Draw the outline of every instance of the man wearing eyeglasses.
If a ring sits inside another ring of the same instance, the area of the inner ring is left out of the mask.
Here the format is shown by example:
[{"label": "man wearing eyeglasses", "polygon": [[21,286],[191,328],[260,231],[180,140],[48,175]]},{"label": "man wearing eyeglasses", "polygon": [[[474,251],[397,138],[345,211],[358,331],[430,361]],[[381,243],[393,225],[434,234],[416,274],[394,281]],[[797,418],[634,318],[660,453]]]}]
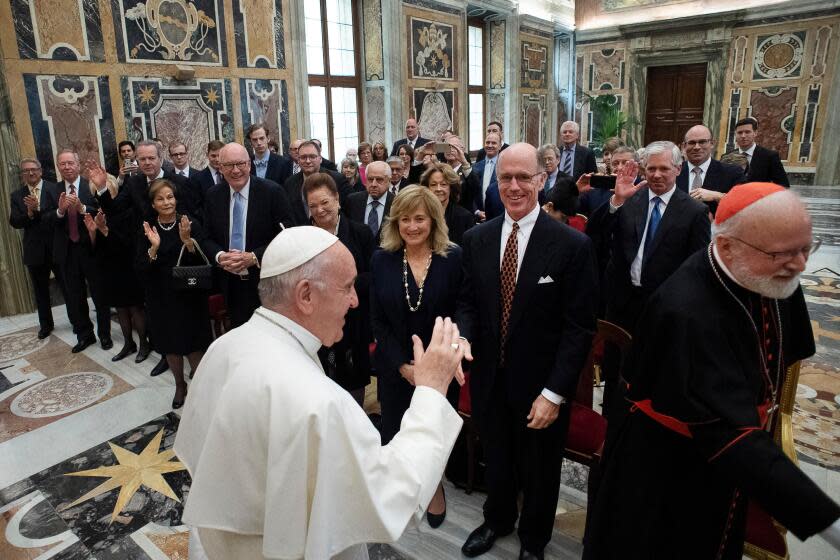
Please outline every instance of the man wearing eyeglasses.
[{"label": "man wearing eyeglasses", "polygon": [[319,145],[309,139],[301,143],[298,148],[298,162],[302,171],[288,178],[282,186],[291,205],[292,215],[296,225],[310,225],[309,209],[303,193],[303,183],[306,178],[317,172],[329,174],[335,182],[340,196],[340,203],[343,207],[346,203],[347,196],[353,192],[345,177],[340,173],[323,167],[321,153]]},{"label": "man wearing eyeglasses", "polygon": [[55,209],[52,205],[52,199],[49,194],[58,188],[57,184],[42,180],[42,168],[40,162],[35,159],[28,158],[21,161],[20,168],[23,186],[11,194],[11,201],[9,222],[12,227],[23,230],[23,261],[29,271],[34,291],[40,327],[38,338],[43,339],[49,336],[54,326],[50,300],[49,283],[50,271],[54,272],[57,280],[62,283],[61,269],[53,264],[53,227],[49,216]]},{"label": "man wearing eyeglasses", "polygon": [[[736,186],[721,199],[715,219],[712,244],[693,255],[653,294],[640,318],[624,370],[630,384],[626,397],[633,407],[618,427],[608,431],[601,476],[587,528],[584,560],[623,558],[742,558],[749,509],[765,512],[802,540],[818,533],[840,551],[840,507],[803,473],[774,440],[774,431],[783,431],[781,405],[791,415],[797,379],[788,379],[790,366],[815,354],[814,338],[799,277],[815,247],[807,208],[795,193],[771,183],[750,183]],[[774,530],[768,517],[767,529]]]},{"label": "man wearing eyeglasses", "polygon": [[684,192],[688,192],[692,197],[705,203],[713,216],[718,202],[734,185],[746,182],[746,178],[743,171],[740,167],[723,163],[712,158],[715,142],[711,132],[705,125],[697,125],[687,130],[682,147],[686,160],[683,164],[677,180],[677,187]]},{"label": "man wearing eyeglasses", "polygon": [[[480,431],[486,457],[487,500],[484,507],[484,522],[470,534],[461,551],[470,558],[488,552],[496,539],[517,529],[521,545],[520,560],[543,559],[544,549],[551,539],[559,491],[562,456],[569,423],[570,405],[578,383],[579,374],[589,350],[596,323],[597,278],[592,243],[586,236],[556,221],[541,210],[537,198],[546,178],[544,163],[533,146],[518,142],[499,154],[496,172],[503,214],[465,232],[463,242],[463,283],[455,320],[463,336],[467,360],[475,356],[471,380],[472,413]],[[518,492],[525,494],[521,514],[518,507]]]},{"label": "man wearing eyeglasses", "polygon": [[246,322],[259,305],[257,286],[259,282],[259,269],[263,253],[270,242],[282,229],[295,225],[289,202],[282,188],[272,181],[251,175],[251,162],[246,148],[239,143],[229,143],[222,148],[219,155],[219,168],[225,181],[212,187],[208,192],[205,201],[206,231],[208,236],[202,243],[208,256],[213,255],[214,262],[222,269],[221,286],[232,325],[236,327]]}]

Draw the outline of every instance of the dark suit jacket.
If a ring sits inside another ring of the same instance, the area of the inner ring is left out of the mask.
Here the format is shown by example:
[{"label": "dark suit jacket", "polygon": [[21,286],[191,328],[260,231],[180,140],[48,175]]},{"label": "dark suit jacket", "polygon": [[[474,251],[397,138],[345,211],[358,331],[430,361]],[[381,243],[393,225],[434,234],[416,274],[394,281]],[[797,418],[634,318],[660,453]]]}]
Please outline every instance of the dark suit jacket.
[{"label": "dark suit jacket", "polygon": [[[539,202],[541,206],[549,200],[548,193],[555,188],[562,189],[561,203],[554,209],[561,211],[568,216],[574,215],[577,211],[578,203],[578,189],[572,177],[558,170],[553,182],[548,185],[549,177],[546,178],[546,183],[543,188],[539,193]],[[569,181],[560,181],[564,177],[573,180]],[[556,186],[559,180],[562,186]]]},{"label": "dark suit jacket", "polygon": [[[402,138],[394,143],[390,156],[394,156],[398,155],[398,151],[400,146],[409,142],[407,138]],[[430,141],[430,140],[423,137],[419,135],[415,143],[414,148],[416,150],[420,147],[426,143]]]},{"label": "dark suit jacket", "polygon": [[504,208],[501,201],[497,182],[496,173],[493,173],[489,184],[486,193],[482,196],[484,170],[487,160],[485,159],[476,163],[466,181],[464,192],[462,195],[462,205],[475,213],[475,211],[485,211],[487,221],[504,213]]},{"label": "dark suit jacket", "polygon": [[[309,220],[303,197],[303,186],[304,180],[303,171],[289,177],[282,186],[291,208],[293,225],[309,225]],[[344,176],[340,173],[320,167],[319,172],[329,174],[335,182],[339,193],[340,205],[344,206],[349,195],[354,192],[353,187],[351,187]]]},{"label": "dark suit jacket", "polygon": [[[575,146],[572,176],[576,182],[584,173],[597,173],[597,163],[593,151],[587,147],[577,143]],[[558,146],[561,151],[561,155],[559,165],[562,172],[562,165],[565,154],[565,147],[561,142]]]},{"label": "dark suit jacket", "polygon": [[[191,174],[192,181],[199,186],[202,194],[202,201],[206,194],[215,184],[211,168],[209,166],[204,169],[196,173],[195,177]],[[224,179],[219,172],[221,182],[224,182]]]},{"label": "dark suit jacket", "polygon": [[450,201],[444,212],[444,216],[448,231],[449,240],[461,246],[463,238],[464,233],[475,225],[475,215],[450,199]]},{"label": "dark suit jacket", "polygon": [[[745,183],[747,179],[741,167],[722,163],[718,160],[712,159],[703,182],[703,188],[706,189],[724,193],[728,192],[734,185]],[[682,166],[681,171],[676,181],[677,188],[687,193],[693,177],[689,171],[690,164],[686,160]],[[706,204],[709,211],[714,215],[717,207],[717,202],[711,202]]]},{"label": "dark suit jacket", "polygon": [[604,204],[594,212],[587,227],[597,227],[603,232],[611,232],[611,250],[605,273],[607,305],[607,317],[618,322],[625,328],[632,328],[636,318],[627,316],[628,302],[634,297],[640,297],[643,303],[690,255],[707,246],[710,240],[710,224],[706,207],[679,189],[675,189],[660,222],[648,253],[644,257],[641,273],[641,291],[634,289],[630,276],[630,267],[637,254],[645,229],[650,205],[648,188],[642,188],[613,214],[609,213],[609,204]]},{"label": "dark suit jacket", "polygon": [[[485,159],[486,155],[485,149],[483,147],[477,152],[476,159],[477,162],[482,160]],[[508,145],[510,144],[505,143],[503,143],[499,151],[503,151],[510,146]]]},{"label": "dark suit jacket", "polygon": [[336,163],[331,160],[324,158],[322,158],[321,167],[327,169],[331,171],[338,171]]},{"label": "dark suit jacket", "polygon": [[[365,190],[364,192],[351,193],[347,198],[346,203],[342,205],[344,214],[351,220],[368,227],[365,218],[368,194]],[[375,238],[375,243],[377,247],[381,239],[382,226],[385,220],[389,215],[392,203],[395,195],[389,191],[386,196],[382,222],[380,226],[379,232]]]},{"label": "dark suit jacket", "polygon": [[[285,181],[292,175],[293,161],[289,156],[282,156],[274,153],[270,153],[266,170],[265,179],[272,181],[282,186]],[[251,160],[251,175],[256,177],[256,167],[253,158]]]},{"label": "dark suit jacket", "polygon": [[789,188],[790,186],[788,176],[782,163],[778,152],[758,145],[757,144],[747,170],[747,181],[770,182]]},{"label": "dark suit jacket", "polygon": [[[136,219],[141,221],[154,219],[156,215],[148,195],[149,189],[149,182],[143,174],[138,174],[126,178],[116,197],[112,199],[109,190],[97,196],[99,203],[106,214],[110,211],[121,212],[130,207],[133,208]],[[202,200],[199,184],[168,171],[164,171],[163,178],[168,180],[174,184],[176,189],[177,210],[178,214],[185,214],[203,220]]]},{"label": "dark suit jacket", "polygon": [[[50,184],[50,189],[44,189],[44,193],[48,193],[52,210],[44,217],[52,224],[53,236],[53,262],[57,264],[65,264],[70,242],[68,224],[68,212],[60,219],[57,214],[58,203],[61,193],[65,191],[65,183],[61,181],[55,184]],[[86,212],[95,215],[98,211],[99,205],[95,197],[91,195],[88,181],[81,177],[77,193],[79,198],[86,208]],[[92,245],[84,221],[84,214],[80,212],[77,216],[77,222],[80,239],[79,244],[92,252]]]},{"label": "dark suit jacket", "polygon": [[41,187],[39,210],[33,213],[33,217],[29,218],[27,208],[24,202],[24,198],[29,195],[29,187],[25,185],[19,189],[11,193],[9,222],[12,227],[23,230],[23,261],[26,266],[41,266],[52,262],[53,240],[52,222],[48,215],[50,213],[54,214],[56,209],[53,205],[54,200],[51,194],[55,192],[56,184],[43,179]]},{"label": "dark suit jacket", "polygon": [[[504,349],[507,374],[501,381],[507,384],[497,388],[504,392],[515,416],[520,414],[524,422],[534,400],[545,387],[569,400],[574,396],[580,372],[589,351],[596,325],[595,314],[597,291],[597,280],[591,243],[586,236],[554,220],[541,210],[529,240],[518,276],[509,319],[508,337]],[[473,412],[480,423],[487,412],[498,370],[500,355],[500,284],[501,234],[504,217],[500,216],[469,230],[462,240],[464,271],[456,319],[461,334],[471,342],[474,359],[470,381]]]}]

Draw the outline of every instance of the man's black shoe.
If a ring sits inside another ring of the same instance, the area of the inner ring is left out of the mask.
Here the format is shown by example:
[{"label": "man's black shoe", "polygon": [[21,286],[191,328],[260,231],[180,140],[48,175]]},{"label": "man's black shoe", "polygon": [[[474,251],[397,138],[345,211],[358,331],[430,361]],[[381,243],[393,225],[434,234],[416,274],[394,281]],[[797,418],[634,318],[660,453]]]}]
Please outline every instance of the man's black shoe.
[{"label": "man's black shoe", "polygon": [[39,340],[42,340],[50,336],[51,333],[53,329],[53,327],[44,327],[46,328],[41,328],[38,332],[37,336]]},{"label": "man's black shoe", "polygon": [[485,524],[483,524],[471,533],[462,547],[462,553],[468,557],[475,557],[485,553],[491,549],[494,543],[497,538],[504,535],[498,533]]},{"label": "man's black shoe", "polygon": [[527,551],[524,547],[520,549],[519,560],[544,560],[544,553],[542,552],[538,553],[534,553]]},{"label": "man's black shoe", "polygon": [[113,347],[113,343],[112,339],[108,338],[106,339],[100,339],[100,344],[103,350],[108,350],[112,348]]},{"label": "man's black shoe", "polygon": [[167,362],[165,356],[162,356],[159,362],[155,365],[150,374],[151,377],[157,376],[163,373],[169,369],[168,363]]},{"label": "man's black shoe", "polygon": [[91,345],[96,343],[96,339],[94,335],[89,335],[79,340],[77,344],[71,349],[72,353],[78,353],[82,351]]}]

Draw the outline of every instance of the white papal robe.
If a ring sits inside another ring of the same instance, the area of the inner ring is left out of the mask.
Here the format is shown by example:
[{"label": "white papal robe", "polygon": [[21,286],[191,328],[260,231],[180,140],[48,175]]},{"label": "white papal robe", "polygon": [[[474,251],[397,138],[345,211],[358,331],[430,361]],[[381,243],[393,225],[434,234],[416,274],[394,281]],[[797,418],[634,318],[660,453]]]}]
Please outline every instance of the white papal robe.
[{"label": "white papal robe", "polygon": [[325,375],[316,354],[321,344],[315,336],[286,317],[261,307],[246,324],[224,335],[209,347],[193,380],[173,449],[193,477],[183,516],[184,522],[197,528],[209,557],[298,559],[367,558],[365,542],[391,542],[399,538],[413,516],[419,522],[434,493],[463,421],[439,392],[427,387],[417,387],[396,438],[382,447],[379,434],[352,396]]}]

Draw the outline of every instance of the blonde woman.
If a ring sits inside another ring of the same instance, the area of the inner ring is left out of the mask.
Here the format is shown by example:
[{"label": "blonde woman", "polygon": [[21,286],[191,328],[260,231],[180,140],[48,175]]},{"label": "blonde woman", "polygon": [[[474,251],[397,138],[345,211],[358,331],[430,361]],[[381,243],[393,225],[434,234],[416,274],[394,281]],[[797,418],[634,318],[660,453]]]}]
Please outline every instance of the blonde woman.
[{"label": "blonde woman", "polygon": [[[400,191],[392,203],[390,214],[382,227],[381,248],[374,253],[371,264],[371,323],[377,344],[374,360],[378,378],[382,416],[381,431],[383,444],[387,444],[398,431],[402,418],[410,403],[414,389],[414,376],[412,358],[412,335],[417,335],[425,345],[429,343],[436,317],[453,317],[462,276],[461,249],[450,241],[441,203],[428,188],[412,185]],[[443,521],[447,509],[441,484],[428,507],[427,520],[432,527],[438,527]],[[457,407],[459,387],[453,380],[446,398]]]}]

